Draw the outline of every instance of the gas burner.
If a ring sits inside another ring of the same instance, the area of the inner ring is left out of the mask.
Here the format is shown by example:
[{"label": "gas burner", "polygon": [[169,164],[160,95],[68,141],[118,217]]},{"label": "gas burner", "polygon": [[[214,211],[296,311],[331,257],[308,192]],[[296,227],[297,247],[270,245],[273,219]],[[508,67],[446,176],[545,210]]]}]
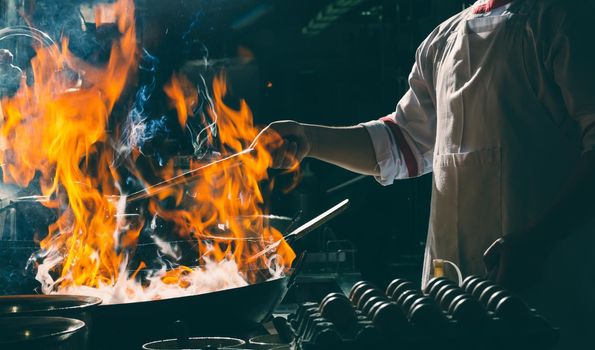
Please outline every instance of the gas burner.
[{"label": "gas burner", "polygon": [[273,349],[278,350],[291,349],[291,345],[282,343],[278,335],[260,335],[249,339],[248,341],[239,338],[223,337],[194,337],[179,339],[160,340],[144,344],[142,348],[146,350],[199,350],[203,350],[249,349]]},{"label": "gas burner", "polygon": [[276,327],[295,341],[296,349],[311,350],[337,348],[346,349],[384,349],[393,348],[398,344],[404,348],[434,349],[438,348],[477,349],[480,344],[490,344],[490,348],[550,349],[556,344],[558,333],[537,311],[528,307],[520,297],[485,279],[477,276],[469,276],[460,287],[454,282],[443,277],[435,278],[428,283],[427,289],[423,292],[407,279],[394,279],[384,291],[365,281],[355,283],[347,296],[341,293],[330,293],[319,302],[309,302],[300,304],[296,312],[288,317],[288,321],[284,327]]}]

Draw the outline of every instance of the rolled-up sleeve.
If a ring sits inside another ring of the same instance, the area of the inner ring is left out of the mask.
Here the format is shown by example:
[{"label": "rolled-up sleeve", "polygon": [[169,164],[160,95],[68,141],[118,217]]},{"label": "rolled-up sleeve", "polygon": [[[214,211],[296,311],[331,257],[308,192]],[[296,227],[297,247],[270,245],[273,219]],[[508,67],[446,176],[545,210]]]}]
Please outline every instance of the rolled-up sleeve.
[{"label": "rolled-up sleeve", "polygon": [[578,124],[582,133],[582,145],[584,151],[595,150],[595,49],[592,25],[595,11],[595,7],[591,1],[579,1],[559,2],[547,12],[546,20],[542,22],[554,30],[543,30],[546,36],[544,41],[550,44],[547,51],[545,64],[552,72],[554,79],[560,90],[568,113]]},{"label": "rolled-up sleeve", "polygon": [[408,177],[408,170],[400,151],[388,126],[382,120],[376,120],[361,124],[365,127],[369,134],[372,141],[376,156],[377,166],[380,173],[375,179],[382,185],[391,185],[395,179],[402,179]]},{"label": "rolled-up sleeve", "polygon": [[391,185],[395,179],[404,179],[420,176],[432,171],[432,163],[436,132],[436,119],[435,96],[432,73],[433,69],[432,64],[433,60],[429,59],[431,45],[434,39],[434,32],[422,44],[418,49],[416,55],[416,60],[409,78],[409,88],[398,104],[395,112],[379,120],[361,124],[367,129],[373,143],[380,175],[375,178],[383,185]]}]

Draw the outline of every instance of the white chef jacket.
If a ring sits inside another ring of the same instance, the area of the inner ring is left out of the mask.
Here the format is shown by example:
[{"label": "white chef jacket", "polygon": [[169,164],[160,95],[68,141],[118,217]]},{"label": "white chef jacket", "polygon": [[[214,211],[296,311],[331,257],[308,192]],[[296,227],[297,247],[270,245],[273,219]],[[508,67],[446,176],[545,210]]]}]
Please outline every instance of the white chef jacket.
[{"label": "white chef jacket", "polygon": [[[386,186],[396,179],[410,178],[433,172],[433,188],[429,228],[424,265],[423,285],[432,274],[431,261],[437,258],[451,260],[460,266],[464,275],[485,273],[482,256],[492,242],[509,233],[526,231],[552,206],[561,187],[571,174],[582,152],[595,149],[595,32],[593,28],[595,8],[592,0],[516,0],[507,10],[492,16],[476,16],[470,8],[450,18],[433,31],[417,50],[415,63],[409,79],[410,88],[397,105],[396,111],[383,119],[364,124],[373,141],[380,174],[376,179]],[[563,328],[563,333],[569,331],[587,334],[595,308],[595,267],[590,260],[595,254],[595,222],[559,245],[549,261],[543,262],[548,274],[545,284],[526,296],[532,304]],[[562,334],[565,346],[583,345],[584,338]],[[581,305],[551,303],[551,297],[563,297]]]}]

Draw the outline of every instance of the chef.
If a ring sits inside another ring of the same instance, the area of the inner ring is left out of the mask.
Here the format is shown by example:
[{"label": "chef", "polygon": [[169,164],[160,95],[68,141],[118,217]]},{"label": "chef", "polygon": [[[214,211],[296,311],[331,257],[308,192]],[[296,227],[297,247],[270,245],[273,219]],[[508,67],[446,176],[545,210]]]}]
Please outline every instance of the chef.
[{"label": "chef", "polygon": [[373,175],[383,185],[433,172],[433,190],[422,285],[433,275],[432,259],[448,259],[460,267],[464,275],[489,273],[492,278],[521,294],[556,326],[561,327],[560,348],[571,349],[594,343],[589,336],[595,308],[595,217],[593,213],[595,193],[595,28],[595,7],[592,0],[483,0],[442,23],[426,38],[416,52],[416,60],[409,78],[410,87],[391,114],[381,119],[349,127],[331,127],[286,121],[274,122],[268,129],[278,132],[286,141],[274,154],[276,167],[288,166],[291,159],[316,158],[362,174]]}]

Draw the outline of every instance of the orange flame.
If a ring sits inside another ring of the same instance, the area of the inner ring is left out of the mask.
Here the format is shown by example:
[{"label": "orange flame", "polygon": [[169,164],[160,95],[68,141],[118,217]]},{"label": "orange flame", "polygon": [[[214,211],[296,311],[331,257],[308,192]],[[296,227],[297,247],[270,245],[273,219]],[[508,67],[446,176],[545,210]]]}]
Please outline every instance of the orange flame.
[{"label": "orange flame", "polygon": [[[107,141],[106,129],[109,116],[137,62],[134,17],[134,9],[131,1],[122,1],[113,5],[119,15],[118,27],[122,34],[118,43],[113,45],[109,61],[105,67],[99,68],[92,67],[77,59],[68,51],[67,40],[62,43],[62,51],[54,47],[38,48],[31,63],[36,84],[31,87],[24,85],[14,98],[3,102],[5,118],[2,133],[6,147],[0,154],[0,160],[4,165],[4,181],[16,183],[23,186],[28,185],[38,170],[41,174],[41,189],[43,194],[55,199],[48,205],[62,209],[59,219],[49,227],[48,235],[41,243],[41,249],[50,249],[64,256],[60,276],[69,276],[64,283],[68,284],[96,286],[99,281],[107,282],[113,277],[117,277],[123,257],[114,251],[115,242],[114,233],[119,228],[116,207],[105,195],[118,194],[115,184],[118,180],[115,172],[110,169],[111,153],[101,151]],[[85,71],[85,86],[79,86],[65,75],[66,70]],[[128,235],[136,235],[133,229]],[[59,51],[59,57],[52,56]]]},{"label": "orange flame", "polygon": [[[52,200],[44,204],[58,211],[60,216],[48,229],[48,234],[39,244],[46,254],[46,262],[38,266],[45,292],[75,293],[103,288],[111,295],[117,285],[123,284],[125,297],[114,301],[129,301],[142,299],[147,286],[136,281],[137,274],[145,268],[145,263],[128,267],[129,258],[145,225],[142,215],[125,214],[126,197],[122,192],[120,177],[114,166],[114,154],[107,128],[110,115],[127,84],[136,71],[138,56],[132,0],[121,0],[112,5],[102,5],[96,17],[99,21],[107,13],[113,13],[121,36],[113,43],[108,63],[103,67],[92,66],[75,57],[68,49],[68,41],[64,41],[60,49],[56,47],[36,48],[37,55],[31,62],[34,79],[32,87],[23,84],[15,97],[2,100],[3,123],[1,127],[3,142],[0,152],[4,181],[26,187],[39,174],[42,194]],[[181,266],[163,270],[151,279],[155,291],[148,298],[158,298],[182,295],[187,288],[194,293],[236,286],[245,282],[255,283],[274,274],[262,271],[287,271],[295,256],[279,231],[267,226],[263,220],[264,201],[259,182],[267,179],[267,171],[272,158],[265,148],[266,142],[281,142],[271,136],[240,156],[237,164],[219,163],[208,167],[193,182],[172,186],[148,202],[150,214],[172,223],[176,235],[196,243],[196,256],[202,267]],[[209,111],[217,122],[217,135],[209,134],[209,141],[218,136],[222,158],[246,149],[259,132],[252,122],[252,115],[244,100],[237,111],[225,105],[223,99],[227,91],[224,77],[220,76],[213,81],[214,109]],[[199,99],[197,90],[187,78],[175,75],[164,89],[177,113],[180,126],[184,127]],[[222,283],[209,281],[208,269],[219,264],[224,271],[237,271],[237,278]],[[253,261],[249,258],[276,241],[282,241],[276,251]],[[178,174],[170,164],[151,176],[167,180]],[[167,197],[175,198],[175,208],[165,208],[162,202]],[[79,79],[72,79],[63,73],[67,71],[82,72]],[[197,168],[205,165],[195,161],[192,167]]]},{"label": "orange flame", "polygon": [[177,111],[178,121],[182,128],[186,127],[187,117],[193,115],[193,109],[198,103],[198,91],[186,77],[174,75],[170,83],[165,86],[164,90],[167,96],[169,97]]},{"label": "orange flame", "polygon": [[[258,279],[257,272],[266,268],[270,262],[266,257],[249,263],[249,267],[245,265],[249,258],[275,242],[282,241],[276,253],[276,263],[282,266],[290,266],[296,255],[284,241],[280,232],[271,227],[266,227],[262,217],[264,201],[258,182],[267,179],[267,170],[273,161],[266,146],[281,141],[272,135],[267,135],[250,153],[245,153],[232,161],[236,163],[223,162],[204,168],[198,181],[184,185],[176,190],[172,189],[168,194],[177,197],[176,202],[184,209],[167,210],[159,206],[156,200],[150,202],[150,212],[175,223],[178,234],[183,237],[192,237],[199,242],[198,248],[199,256],[216,261],[228,258],[235,260],[239,269],[246,272],[250,283],[254,283]],[[227,91],[224,75],[220,75],[213,82],[214,113],[218,128],[222,157],[238,154],[248,148],[260,130],[254,127],[252,114],[244,99],[240,103],[240,110],[235,110],[227,106],[223,101]],[[181,95],[171,94],[178,97],[176,105],[179,116],[187,113],[188,104],[180,102],[191,100],[185,92],[195,93],[190,89],[177,90]],[[179,191],[188,191],[191,195],[193,201],[180,203]],[[187,83],[179,84],[178,78],[174,76],[170,87],[188,85]],[[207,237],[212,244],[205,245],[200,242]],[[225,223],[224,232],[216,225]],[[205,164],[198,163],[193,166],[198,169]]]}]

